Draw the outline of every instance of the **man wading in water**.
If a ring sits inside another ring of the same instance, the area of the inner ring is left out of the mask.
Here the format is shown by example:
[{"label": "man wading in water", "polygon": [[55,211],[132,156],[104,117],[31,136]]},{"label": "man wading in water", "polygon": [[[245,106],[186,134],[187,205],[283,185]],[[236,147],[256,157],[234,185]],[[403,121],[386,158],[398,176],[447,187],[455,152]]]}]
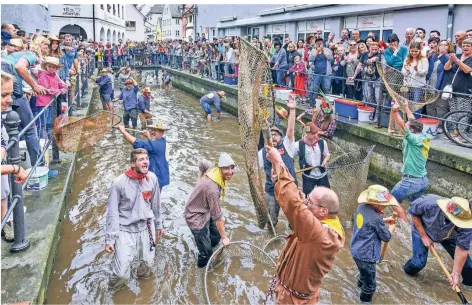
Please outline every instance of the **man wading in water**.
[{"label": "man wading in water", "polygon": [[280,255],[277,265],[277,274],[271,283],[268,298],[273,292],[277,293],[277,304],[314,304],[318,302],[321,282],[325,274],[331,270],[336,255],[344,245],[345,238],[343,229],[337,215],[339,211],[339,200],[335,192],[325,187],[317,187],[305,199],[295,184],[292,176],[284,164],[282,158],[275,147],[266,147],[268,160],[272,163],[276,177],[275,190],[275,196],[293,229],[293,233],[289,235],[287,242]]},{"label": "man wading in water", "polygon": [[200,99],[200,103],[204,110],[207,118],[207,121],[210,122],[212,121],[212,114],[211,105],[212,105],[216,108],[217,114],[216,119],[218,119],[221,113],[221,108],[220,106],[221,102],[221,98],[225,98],[226,96],[225,92],[223,91],[211,91],[211,92],[205,95]]},{"label": "man wading in water", "polygon": [[115,253],[111,268],[112,274],[109,281],[109,288],[116,288],[126,283],[130,277],[130,265],[136,254],[139,261],[137,272],[138,277],[149,278],[151,271],[151,267],[154,261],[156,242],[163,234],[159,188],[157,177],[153,173],[148,171],[149,163],[148,154],[145,149],[134,149],[131,153],[130,168],[123,174],[114,179],[109,193],[106,226],[105,251],[109,253]]},{"label": "man wading in water", "polygon": [[[274,227],[277,225],[280,208],[279,204],[274,197],[274,184],[272,180],[272,164],[267,159],[266,147],[258,151],[259,166],[264,169],[266,175],[265,188],[265,198],[269,205],[269,213]],[[274,147],[278,150],[282,157],[284,163],[297,184],[294,162],[293,161],[293,155],[288,137],[284,137],[282,130],[278,127],[275,126],[271,128],[271,136]],[[289,120],[295,116],[295,103],[292,97],[289,101],[288,106],[290,110],[289,115]],[[294,133],[293,126],[288,124],[287,135],[293,135]]]},{"label": "man wading in water", "polygon": [[128,142],[132,144],[134,149],[143,148],[148,152],[150,161],[149,170],[157,175],[160,189],[161,190],[168,185],[170,180],[169,173],[169,166],[166,157],[166,147],[167,143],[163,133],[169,129],[162,121],[158,121],[155,125],[148,125],[147,127],[150,131],[144,129],[143,134],[148,140],[140,140],[128,133],[123,125],[116,126],[120,131]]},{"label": "man wading in water", "polygon": [[219,158],[218,167],[214,167],[204,174],[197,184],[186,204],[184,213],[183,215],[194,237],[199,251],[197,263],[198,268],[202,268],[206,266],[213,252],[212,248],[216,246],[221,239],[224,246],[229,246],[230,241],[225,232],[223,214],[221,210],[220,195],[224,201],[226,189],[226,183],[231,180],[234,173],[235,164],[230,155],[226,153],[222,153]]}]

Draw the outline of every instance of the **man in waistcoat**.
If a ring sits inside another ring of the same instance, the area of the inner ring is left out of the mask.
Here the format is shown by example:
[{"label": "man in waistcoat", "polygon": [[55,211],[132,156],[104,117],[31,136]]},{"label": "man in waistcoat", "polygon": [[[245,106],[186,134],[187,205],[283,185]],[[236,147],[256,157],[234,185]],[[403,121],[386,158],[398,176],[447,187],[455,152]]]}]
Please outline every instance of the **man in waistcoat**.
[{"label": "man in waistcoat", "polygon": [[[278,218],[280,207],[274,196],[274,183],[272,180],[272,164],[267,159],[267,152],[265,147],[259,151],[258,155],[259,163],[259,167],[264,169],[266,178],[264,190],[265,192],[264,196],[266,201],[269,205],[269,214],[274,228],[278,222]],[[297,183],[291,145],[288,136],[285,136],[280,128],[275,125],[271,128],[271,136],[273,145],[279,152],[285,165],[294,179],[295,183]],[[295,103],[293,99],[289,99],[288,106],[290,110],[289,115],[289,121],[291,117],[295,117]],[[294,125],[289,125],[287,129],[287,135],[294,134]]]}]

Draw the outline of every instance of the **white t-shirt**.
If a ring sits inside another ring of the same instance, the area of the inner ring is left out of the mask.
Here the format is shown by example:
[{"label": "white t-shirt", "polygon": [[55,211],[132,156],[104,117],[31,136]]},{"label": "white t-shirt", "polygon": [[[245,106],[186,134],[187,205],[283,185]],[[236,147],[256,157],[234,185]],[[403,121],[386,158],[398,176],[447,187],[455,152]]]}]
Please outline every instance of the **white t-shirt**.
[{"label": "white t-shirt", "polygon": [[[321,154],[320,148],[318,142],[314,147],[305,145],[305,157],[306,163],[310,166],[320,166]],[[322,174],[319,168],[314,168],[307,177],[315,179],[320,179],[327,175],[327,170]],[[293,157],[297,156],[299,153],[299,142],[301,141],[296,141],[291,144],[292,149],[291,149]],[[330,155],[328,148],[327,141],[319,139],[324,142],[324,158]]]}]

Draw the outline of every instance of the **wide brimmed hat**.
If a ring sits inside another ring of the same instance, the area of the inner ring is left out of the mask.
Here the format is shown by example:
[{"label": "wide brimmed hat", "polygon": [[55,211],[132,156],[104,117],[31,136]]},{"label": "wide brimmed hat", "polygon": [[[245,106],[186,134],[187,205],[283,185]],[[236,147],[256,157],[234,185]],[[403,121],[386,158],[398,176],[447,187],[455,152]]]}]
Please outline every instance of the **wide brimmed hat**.
[{"label": "wide brimmed hat", "polygon": [[124,85],[133,84],[134,84],[133,80],[129,78],[130,79],[127,79],[124,83]]},{"label": "wide brimmed hat", "polygon": [[148,127],[146,128],[159,130],[166,131],[170,129],[163,121],[159,121],[154,125],[148,125]]},{"label": "wide brimmed hat", "polygon": [[399,205],[397,201],[394,196],[390,193],[386,187],[379,185],[372,185],[368,187],[368,189],[363,191],[358,198],[358,203],[363,203],[379,205],[386,206],[397,206]]},{"label": "wide brimmed hat", "polygon": [[55,41],[61,42],[61,38],[60,40],[57,36],[53,35],[49,35],[51,36],[48,36],[48,39],[50,42]]},{"label": "wide brimmed hat", "polygon": [[221,153],[219,159],[218,163],[218,167],[223,167],[236,166],[236,165],[230,154],[226,153]]},{"label": "wide brimmed hat", "polygon": [[151,93],[152,92],[150,87],[146,87],[141,91],[144,93]]},{"label": "wide brimmed hat", "polygon": [[471,203],[467,200],[463,198],[459,197],[453,197],[450,199],[441,199],[437,200],[437,203],[441,209],[446,215],[451,222],[459,228],[472,229],[472,220]]},{"label": "wide brimmed hat", "polygon": [[64,65],[60,64],[59,59],[55,57],[46,56],[41,63],[41,68],[44,70],[46,70],[46,65],[48,64],[53,65],[59,68],[62,68],[63,66]]}]

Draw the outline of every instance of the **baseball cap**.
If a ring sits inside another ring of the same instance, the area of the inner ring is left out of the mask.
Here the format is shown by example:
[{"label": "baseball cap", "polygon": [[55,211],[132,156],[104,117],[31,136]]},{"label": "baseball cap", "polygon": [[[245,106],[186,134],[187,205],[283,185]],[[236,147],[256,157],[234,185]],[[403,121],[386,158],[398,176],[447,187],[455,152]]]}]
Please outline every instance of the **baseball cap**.
[{"label": "baseball cap", "polygon": [[236,166],[236,165],[230,154],[226,153],[221,153],[219,159],[218,163],[218,167],[223,167]]}]

